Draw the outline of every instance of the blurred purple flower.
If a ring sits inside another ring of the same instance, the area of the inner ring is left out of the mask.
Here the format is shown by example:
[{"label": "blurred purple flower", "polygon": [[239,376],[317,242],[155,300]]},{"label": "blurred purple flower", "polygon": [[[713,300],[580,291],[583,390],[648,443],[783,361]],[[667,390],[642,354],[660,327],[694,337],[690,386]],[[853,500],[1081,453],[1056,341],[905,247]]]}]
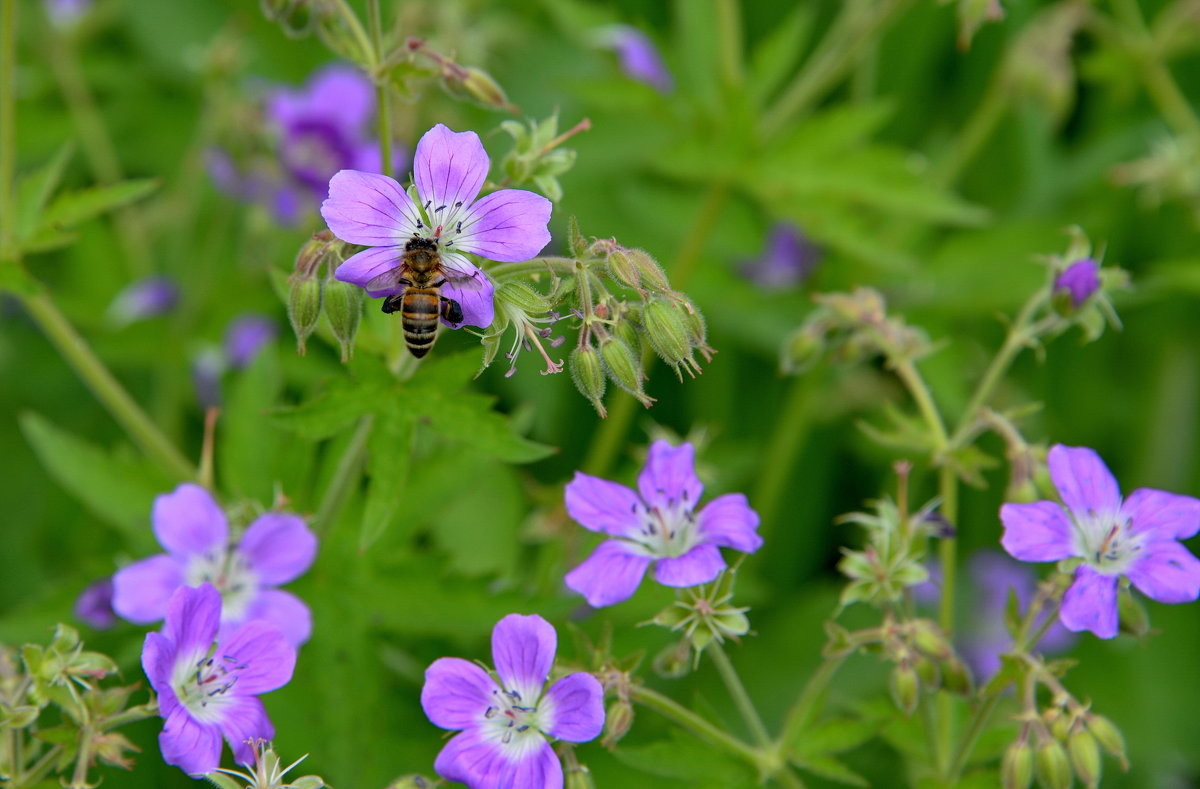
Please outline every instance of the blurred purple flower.
[{"label": "blurred purple flower", "polygon": [[756,531],[760,520],[743,494],[723,494],[695,512],[704,488],[694,471],[694,449],[689,442],[675,448],[661,439],[651,445],[646,464],[638,478],[638,492],[616,483],[578,472],[564,492],[568,514],[586,528],[614,538],[601,543],[589,558],[566,575],[565,585],[584,596],[592,607],[611,605],[628,599],[636,590],[649,566],[654,565],[656,581],[670,587],[688,587],[710,582],[726,567],[719,545],[751,554],[763,544]]},{"label": "blurred purple flower", "polygon": [[179,288],[174,279],[164,275],[158,275],[141,279],[131,283],[118,294],[108,308],[107,315],[110,322],[118,326],[123,326],[142,320],[164,314],[174,308],[178,302],[180,294]]},{"label": "blurred purple flower", "polygon": [[92,8],[95,0],[43,0],[43,4],[47,17],[52,25],[58,29],[68,28],[79,22]]},{"label": "blurred purple flower", "polygon": [[113,582],[111,577],[106,577],[90,584],[81,592],[74,605],[74,616],[96,630],[103,630],[111,628],[116,622],[117,617],[112,607],[113,591]]},{"label": "blurred purple flower", "polygon": [[1099,271],[1099,264],[1093,259],[1082,259],[1071,264],[1055,278],[1053,288],[1055,292],[1065,291],[1069,296],[1073,307],[1077,309],[1096,291],[1100,288]]},{"label": "blurred purple flower", "polygon": [[221,617],[223,634],[245,622],[258,619],[267,620],[279,628],[291,644],[303,644],[311,635],[311,616],[308,607],[294,595],[276,588],[302,575],[314,561],[318,540],[299,516],[274,512],[264,513],[250,524],[235,547],[229,546],[229,526],[224,513],[206,489],[186,482],[171,493],[156,497],[151,518],[156,538],[167,552],[125,566],[114,575],[113,609],[122,617],[137,624],[148,624],[162,619],[172,596],[178,587],[212,583],[223,599]]},{"label": "blurred purple flower", "polygon": [[461,253],[472,253],[495,261],[518,262],[537,256],[551,238],[547,227],[553,204],[546,198],[525,190],[503,189],[476,200],[488,174],[490,161],[475,132],[456,133],[439,123],[421,137],[414,158],[414,179],[421,206],[416,205],[396,181],[385,175],[349,170],[338,172],[330,182],[330,195],[320,210],[333,233],[345,242],[370,246],[343,262],[335,272],[336,279],[363,287],[373,297],[398,295],[405,289],[401,259],[407,245],[421,239],[436,245],[448,279],[441,287],[442,297],[459,302],[463,320],[453,323],[443,314],[442,322],[453,329],[465,324],[487,328],[494,316],[493,282]]},{"label": "blurred purple flower", "polygon": [[1195,535],[1200,528],[1200,499],[1149,489],[1137,489],[1123,501],[1115,479],[1095,450],[1056,445],[1048,453],[1049,474],[1065,506],[1049,500],[1027,504],[1004,503],[999,513],[1005,530],[1000,541],[1007,552],[1019,560],[1034,562],[1057,561],[1073,557],[1083,558],[1062,601],[1060,620],[1071,631],[1089,630],[1101,638],[1113,638],[1118,632],[1117,582],[1123,576],[1150,598],[1167,604],[1195,601],[1200,595],[1200,562],[1178,541]]},{"label": "blurred purple flower", "polygon": [[248,622],[232,632],[217,638],[222,611],[222,598],[212,584],[204,583],[198,588],[180,587],[170,596],[162,633],[147,633],[142,654],[143,669],[158,697],[159,713],[166,721],[158,739],[164,760],[195,776],[214,771],[220,766],[222,735],[229,744],[237,762],[246,766],[254,764],[253,740],[272,740],[275,731],[257,695],[284,686],[292,678],[297,652],[274,625],[263,621]]},{"label": "blurred purple flower", "polygon": [[647,35],[637,28],[627,25],[612,25],[598,30],[598,39],[602,45],[611,48],[616,52],[621,69],[628,77],[652,86],[661,93],[670,93],[674,88],[673,79],[654,44]]},{"label": "blurred purple flower", "polygon": [[224,343],[224,351],[230,366],[234,369],[241,369],[252,363],[260,351],[278,336],[278,327],[275,321],[265,316],[256,314],[245,314],[232,321],[226,331]]},{"label": "blurred purple flower", "polygon": [[545,688],[554,662],[557,638],[554,628],[540,616],[511,614],[499,621],[492,632],[492,649],[498,682],[478,664],[459,658],[440,658],[428,667],[420,701],[429,720],[441,728],[460,731],[444,747],[435,761],[435,770],[446,780],[465,784],[472,789],[509,789],[516,786],[532,789],[561,789],[564,782],[562,766],[546,738],[550,737],[572,742],[586,742],[600,735],[604,724],[603,688],[592,674],[581,672],[566,675]]},{"label": "blurred purple flower", "polygon": [[804,282],[811,274],[821,257],[820,249],[808,239],[796,225],[785,222],[778,222],[769,230],[762,256],[744,262],[740,268],[744,277],[765,290],[778,290],[793,287]]},{"label": "blurred purple flower", "polygon": [[210,345],[197,353],[192,360],[191,371],[198,404],[202,410],[219,407],[221,403],[221,378],[227,367],[227,362],[223,351]]}]

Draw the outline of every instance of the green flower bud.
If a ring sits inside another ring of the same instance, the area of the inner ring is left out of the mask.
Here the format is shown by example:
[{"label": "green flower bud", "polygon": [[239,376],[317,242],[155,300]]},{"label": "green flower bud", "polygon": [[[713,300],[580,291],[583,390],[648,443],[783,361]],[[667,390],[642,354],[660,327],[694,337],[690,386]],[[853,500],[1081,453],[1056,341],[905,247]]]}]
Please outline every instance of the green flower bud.
[{"label": "green flower bud", "polygon": [[572,768],[565,769],[565,780],[564,789],[595,789],[595,783],[587,767],[583,765],[576,765]]},{"label": "green flower bud", "polygon": [[824,330],[814,324],[803,326],[793,331],[783,345],[780,362],[780,370],[787,375],[796,375],[810,369],[822,355],[824,350]]},{"label": "green flower bud", "polygon": [[1038,746],[1035,755],[1035,774],[1042,789],[1070,789],[1073,782],[1073,776],[1069,759],[1066,751],[1056,739],[1049,737],[1045,737]]},{"label": "green flower bud", "polygon": [[651,346],[662,359],[674,368],[678,377],[682,379],[680,365],[686,366],[690,375],[697,366],[693,358],[686,325],[680,309],[666,299],[655,298],[646,304],[643,314],[645,329]]},{"label": "green flower bud", "polygon": [[1076,725],[1068,735],[1067,747],[1071,763],[1077,776],[1081,782],[1090,787],[1098,786],[1102,768],[1100,749],[1095,736],[1082,725]]},{"label": "green flower bud", "polygon": [[288,318],[297,339],[297,353],[302,356],[306,354],[306,340],[315,329],[319,321],[321,309],[323,287],[321,280],[313,278],[293,279],[289,281],[287,309]]},{"label": "green flower bud", "polygon": [[503,89],[489,74],[475,67],[467,67],[461,81],[462,87],[468,95],[486,106],[508,110],[515,109],[509,102]]},{"label": "green flower bud", "polygon": [[1011,744],[1004,753],[1001,764],[1001,784],[1004,789],[1028,789],[1032,783],[1034,770],[1033,759],[1033,750],[1027,741],[1023,738]]},{"label": "green flower bud", "polygon": [[640,282],[648,289],[665,293],[671,290],[669,281],[662,267],[646,251],[639,249],[632,249],[627,251],[631,262],[638,272]]},{"label": "green flower bud", "polygon": [[663,650],[656,655],[652,662],[653,670],[659,675],[665,678],[679,678],[686,675],[692,666],[692,651],[690,642],[688,638],[682,638],[681,640]]},{"label": "green flower bud", "polygon": [[644,393],[642,382],[644,378],[639,361],[634,355],[629,346],[616,337],[609,336],[600,341],[600,352],[609,376],[620,387],[634,396],[648,409],[655,400]]},{"label": "green flower bud", "polygon": [[1086,725],[1101,747],[1107,752],[1121,761],[1123,765],[1127,763],[1125,744],[1123,736],[1118,728],[1107,718],[1101,715],[1089,714],[1086,720]]},{"label": "green flower bud", "polygon": [[606,261],[610,275],[616,280],[624,285],[636,289],[640,288],[641,276],[630,255],[630,251],[623,248],[613,249],[607,256]]},{"label": "green flower bud", "polygon": [[432,784],[430,780],[420,775],[415,774],[400,777],[394,780],[386,789],[428,789]]},{"label": "green flower bud", "polygon": [[953,693],[964,696],[970,696],[974,690],[974,685],[971,673],[964,662],[956,656],[953,656],[942,664],[943,680],[943,687]]},{"label": "green flower bud", "polygon": [[353,356],[354,340],[358,329],[362,313],[365,292],[358,286],[332,279],[326,281],[323,297],[324,309],[331,329],[341,348],[341,361],[346,364]]},{"label": "green flower bud", "polygon": [[611,703],[606,712],[603,737],[600,743],[610,749],[624,737],[631,727],[635,716],[633,706],[628,700],[618,698]]},{"label": "green flower bud", "polygon": [[1118,594],[1118,610],[1120,631],[1141,638],[1150,632],[1150,623],[1148,614],[1143,604],[1132,595],[1128,589],[1121,589]]},{"label": "green flower bud", "polygon": [[527,284],[517,281],[510,281],[502,284],[495,292],[495,298],[508,303],[531,315],[542,315],[549,311],[552,305],[546,297]]},{"label": "green flower bud", "polygon": [[712,619],[713,623],[716,627],[723,635],[736,638],[747,634],[750,630],[750,624],[748,618],[744,613],[736,612],[722,613],[715,615]]},{"label": "green flower bud", "polygon": [[928,656],[940,660],[945,660],[953,654],[948,642],[939,629],[932,621],[925,619],[920,619],[913,622],[911,631],[914,645]]},{"label": "green flower bud", "polygon": [[593,346],[587,345],[573,350],[569,358],[569,366],[574,383],[581,394],[590,401],[602,418],[608,416],[602,400],[606,387],[606,382],[603,363],[599,354]]},{"label": "green flower bud", "polygon": [[920,684],[917,672],[913,666],[906,662],[900,662],[892,672],[889,679],[889,689],[895,704],[906,716],[911,716],[918,705]]}]

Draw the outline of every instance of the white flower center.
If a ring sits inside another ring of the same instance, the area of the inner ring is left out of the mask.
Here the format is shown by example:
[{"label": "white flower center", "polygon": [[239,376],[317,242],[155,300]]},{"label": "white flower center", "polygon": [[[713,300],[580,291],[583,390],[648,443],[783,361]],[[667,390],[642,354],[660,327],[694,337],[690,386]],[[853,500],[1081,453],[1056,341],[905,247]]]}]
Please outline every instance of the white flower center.
[{"label": "white flower center", "polygon": [[464,203],[460,201],[450,204],[435,205],[432,200],[427,200],[420,206],[424,219],[418,219],[417,226],[418,234],[438,242],[440,246],[451,250],[457,238],[462,232],[465,219]]},{"label": "white flower center", "polygon": [[248,608],[257,596],[259,585],[258,578],[242,555],[236,551],[221,550],[192,557],[185,571],[185,583],[189,586],[196,587],[206,582],[212,584],[222,596],[222,621],[236,622],[245,618]]},{"label": "white flower center", "polygon": [[633,507],[634,514],[638,516],[639,524],[635,533],[626,536],[646,548],[651,555],[662,558],[672,558],[681,556],[696,546],[700,541],[695,525],[693,506],[684,490],[678,499],[670,498],[663,504],[648,506],[640,502]]},{"label": "white flower center", "polygon": [[1119,513],[1098,513],[1090,510],[1086,516],[1071,515],[1074,528],[1074,551],[1097,571],[1109,575],[1124,574],[1142,549],[1142,537],[1130,533],[1130,520]]},{"label": "white flower center", "polygon": [[172,675],[171,686],[181,704],[185,706],[194,719],[202,723],[217,723],[223,716],[223,707],[232,699],[230,692],[236,683],[238,677],[236,672],[246,666],[232,656],[214,655],[207,653],[193,653],[189,655],[181,655],[177,658]]},{"label": "white flower center", "polygon": [[524,700],[518,692],[497,688],[492,691],[494,700],[484,713],[483,729],[487,736],[505,746],[505,750],[515,755],[525,752],[538,742],[544,739],[543,730],[547,725],[537,707],[538,699]]}]

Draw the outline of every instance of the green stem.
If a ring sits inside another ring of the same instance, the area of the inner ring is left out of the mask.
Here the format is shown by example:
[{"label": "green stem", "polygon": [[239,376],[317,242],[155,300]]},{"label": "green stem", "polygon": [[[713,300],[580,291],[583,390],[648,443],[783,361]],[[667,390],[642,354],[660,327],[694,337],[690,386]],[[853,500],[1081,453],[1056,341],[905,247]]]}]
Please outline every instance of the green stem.
[{"label": "green stem", "polygon": [[705,650],[710,656],[738,709],[740,714],[756,739],[761,746],[768,746],[771,742],[770,736],[729,657],[719,643],[712,641]]},{"label": "green stem", "polygon": [[1160,58],[1154,38],[1148,29],[1136,0],[1114,0],[1114,9],[1124,24],[1125,31],[1136,39],[1130,48],[1141,65],[1143,81],[1150,96],[1160,111],[1177,133],[1191,136],[1195,142],[1200,142],[1200,121],[1187,97],[1183,94],[1168,68]]},{"label": "green stem", "polygon": [[984,96],[963,128],[953,139],[953,145],[946,154],[941,157],[931,174],[932,180],[940,186],[947,187],[955,183],[968,164],[972,161],[986,141],[990,138],[1005,112],[1009,95],[1008,78],[1002,68],[992,80]]},{"label": "green stem", "polygon": [[45,779],[62,755],[63,747],[59,745],[55,745],[50,748],[27,770],[23,771],[19,779],[14,775],[13,784],[14,789],[22,789],[27,786],[32,787],[36,786]]},{"label": "green stem", "polygon": [[934,436],[935,442],[935,458],[945,450],[948,440],[947,430],[926,383],[917,370],[911,359],[901,358],[893,362],[894,369],[912,396],[921,414]]},{"label": "green stem", "polygon": [[137,445],[150,457],[159,463],[170,473],[179,479],[190,480],[197,478],[197,470],[159,430],[94,353],[65,317],[45,294],[30,295],[16,294],[30,315],[97,398]]},{"label": "green stem", "polygon": [[346,0],[329,0],[332,7],[350,30],[356,41],[362,53],[361,64],[374,76],[374,72],[378,63],[376,59],[376,51],[372,40],[353,9],[347,4]]},{"label": "green stem", "polygon": [[498,282],[534,274],[544,274],[548,270],[560,275],[574,275],[577,261],[573,258],[547,256],[519,262],[497,264],[488,267],[487,272],[492,279]]},{"label": "green stem", "polygon": [[846,652],[827,657],[810,677],[800,695],[788,714],[779,738],[779,744],[784,748],[789,747],[812,721],[816,714],[818,704],[833,678],[850,653]]},{"label": "green stem", "polygon": [[[382,173],[394,177],[392,170],[392,145],[390,93],[384,74],[372,74],[376,87],[378,110],[378,129],[380,145]],[[368,0],[368,20],[375,63],[380,63],[384,61],[382,17],[379,0]]]},{"label": "green stem", "polygon": [[357,480],[366,449],[366,445],[373,426],[374,415],[367,415],[361,418],[335,469],[333,477],[327,487],[312,523],[313,529],[319,533],[328,530],[330,523],[342,505],[351,486]]},{"label": "green stem", "polygon": [[718,54],[722,79],[726,86],[733,89],[739,88],[744,81],[743,64],[744,59],[742,38],[743,34],[740,12],[739,0],[716,0],[715,13],[718,25],[719,45]]},{"label": "green stem", "polygon": [[757,766],[761,764],[762,756],[757,749],[739,740],[675,701],[644,686],[634,686],[630,692],[630,698],[636,702],[650,708],[689,731],[699,738],[732,754],[736,755]]},{"label": "green stem", "polygon": [[769,536],[775,525],[781,500],[791,478],[793,467],[808,435],[811,424],[810,413],[816,390],[816,377],[810,374],[794,377],[781,412],[777,418],[776,427],[764,453],[761,467],[763,471],[756,486],[752,500],[761,520],[760,535],[769,543]]},{"label": "green stem", "polygon": [[1,0],[0,5],[0,263],[6,262],[10,256],[17,256],[10,248],[15,242],[16,224],[15,166],[16,148],[16,37],[18,0]]},{"label": "green stem", "polygon": [[821,41],[817,48],[775,104],[763,114],[760,126],[761,136],[769,138],[778,134],[791,119],[807,109],[844,76],[857,59],[909,0],[884,0],[880,7],[863,0],[847,0],[841,6],[841,12]]}]

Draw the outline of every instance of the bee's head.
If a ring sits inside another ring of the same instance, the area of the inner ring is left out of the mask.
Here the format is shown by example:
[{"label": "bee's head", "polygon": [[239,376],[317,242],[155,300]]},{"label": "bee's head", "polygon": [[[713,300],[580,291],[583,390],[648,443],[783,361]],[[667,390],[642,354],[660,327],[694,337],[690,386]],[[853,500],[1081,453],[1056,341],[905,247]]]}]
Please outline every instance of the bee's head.
[{"label": "bee's head", "polygon": [[410,251],[419,249],[437,252],[438,248],[438,242],[434,239],[426,238],[419,236],[413,236],[405,245],[405,251]]}]

